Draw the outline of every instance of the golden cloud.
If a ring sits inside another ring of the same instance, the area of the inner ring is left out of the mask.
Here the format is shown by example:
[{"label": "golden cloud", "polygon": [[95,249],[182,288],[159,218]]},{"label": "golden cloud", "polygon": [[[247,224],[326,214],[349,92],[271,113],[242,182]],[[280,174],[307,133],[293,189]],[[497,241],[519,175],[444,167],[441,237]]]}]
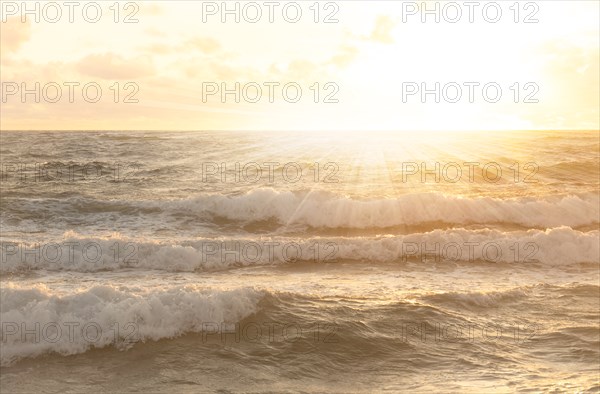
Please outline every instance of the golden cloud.
[{"label": "golden cloud", "polygon": [[86,56],[76,64],[76,68],[81,74],[94,77],[106,79],[131,79],[133,80],[154,74],[154,67],[151,58],[147,56],[141,56],[131,59],[127,59],[119,55],[112,53],[105,53],[103,54],[95,54]]}]

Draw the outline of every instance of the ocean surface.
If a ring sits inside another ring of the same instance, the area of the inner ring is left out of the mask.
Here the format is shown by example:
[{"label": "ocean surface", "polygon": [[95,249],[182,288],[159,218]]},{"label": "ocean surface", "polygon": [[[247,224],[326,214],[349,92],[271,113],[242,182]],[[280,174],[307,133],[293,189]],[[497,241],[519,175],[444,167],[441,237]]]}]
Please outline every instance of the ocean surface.
[{"label": "ocean surface", "polygon": [[82,392],[406,392],[600,392],[600,237],[600,132],[356,133],[75,131],[69,132],[0,132],[1,154],[0,232],[1,392]]}]

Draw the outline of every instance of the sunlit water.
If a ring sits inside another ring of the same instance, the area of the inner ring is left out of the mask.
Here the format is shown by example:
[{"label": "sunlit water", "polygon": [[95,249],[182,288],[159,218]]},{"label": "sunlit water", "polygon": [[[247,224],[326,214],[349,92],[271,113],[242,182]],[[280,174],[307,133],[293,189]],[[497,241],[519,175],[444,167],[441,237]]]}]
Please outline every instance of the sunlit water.
[{"label": "sunlit water", "polygon": [[305,391],[359,392],[388,390],[485,392],[599,390],[598,369],[600,351],[599,222],[599,135],[595,132],[530,132],[438,134],[345,134],[127,132],[1,133],[1,238],[2,389],[8,392],[117,391],[188,392],[223,390],[260,392]]}]

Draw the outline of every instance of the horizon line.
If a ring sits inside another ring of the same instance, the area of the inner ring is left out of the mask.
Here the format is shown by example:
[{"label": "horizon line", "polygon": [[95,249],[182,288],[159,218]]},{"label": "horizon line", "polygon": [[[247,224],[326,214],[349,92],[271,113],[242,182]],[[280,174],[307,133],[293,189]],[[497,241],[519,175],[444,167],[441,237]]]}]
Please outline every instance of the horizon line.
[{"label": "horizon line", "polygon": [[383,129],[373,129],[335,130],[293,130],[271,129],[5,129],[7,130],[0,129],[0,132],[319,132],[321,133],[326,132],[330,133],[357,132],[450,132],[509,132],[517,131],[522,132],[544,132],[553,131],[558,132],[567,131],[571,132],[576,131],[583,132],[600,131],[600,127],[597,129],[506,129],[471,129],[459,130],[429,129],[399,129],[395,130]]}]

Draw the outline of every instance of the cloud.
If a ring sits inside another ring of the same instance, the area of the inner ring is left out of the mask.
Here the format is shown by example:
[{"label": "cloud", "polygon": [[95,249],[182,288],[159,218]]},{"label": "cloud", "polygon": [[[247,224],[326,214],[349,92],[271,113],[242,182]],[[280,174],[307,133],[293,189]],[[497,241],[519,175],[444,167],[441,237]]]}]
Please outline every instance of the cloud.
[{"label": "cloud", "polygon": [[145,33],[148,35],[156,37],[163,37],[163,39],[166,35],[166,32],[163,31],[157,28],[152,27],[148,27],[150,28],[145,29]]},{"label": "cloud", "polygon": [[161,43],[154,43],[144,48],[145,51],[150,53],[159,55],[163,55],[171,53],[175,51],[175,48],[169,45]]},{"label": "cloud", "polygon": [[600,69],[600,52],[598,47],[580,47],[564,41],[556,41],[547,43],[541,47],[541,52],[545,59],[545,71],[548,80],[552,81],[561,92],[560,96],[562,102],[566,96],[570,103],[576,103],[584,107],[591,104],[597,108],[597,104],[599,99]]},{"label": "cloud", "polygon": [[548,41],[538,47],[534,52],[541,61],[539,92],[536,96],[539,100],[539,104],[522,105],[514,109],[513,113],[535,125],[550,129],[598,129],[600,116],[600,52],[598,47],[582,46],[563,39]]},{"label": "cloud", "polygon": [[396,24],[389,16],[381,15],[377,17],[375,22],[375,26],[371,34],[368,38],[369,40],[387,44],[395,43],[391,33]]},{"label": "cloud", "polygon": [[77,71],[84,75],[106,79],[136,79],[145,77],[154,73],[154,68],[151,59],[146,56],[141,56],[134,59],[126,59],[119,55],[112,53],[106,53],[104,54],[97,54],[89,55],[81,59],[76,65]]},{"label": "cloud", "polygon": [[333,56],[330,61],[331,63],[340,68],[346,67],[355,59],[359,52],[357,48],[352,46],[343,46],[336,55]]},{"label": "cloud", "polygon": [[22,44],[30,39],[31,35],[31,28],[29,20],[25,23],[21,22],[19,18],[14,17],[12,18],[8,18],[6,22],[0,24],[0,42],[3,53],[9,53],[18,51]]},{"label": "cloud", "polygon": [[220,43],[216,40],[210,37],[194,37],[186,42],[185,47],[189,49],[198,49],[203,52],[208,53],[212,53],[218,51],[221,47]]},{"label": "cloud", "polygon": [[211,37],[205,37],[198,36],[191,38],[184,42],[176,45],[171,45],[163,43],[156,43],[140,48],[147,53],[161,55],[178,53],[187,54],[190,52],[199,52],[207,54],[213,54],[219,52],[221,49],[221,45],[219,41]]},{"label": "cloud", "polygon": [[[143,16],[160,16],[165,14],[165,12],[164,8],[157,4],[152,2],[143,2],[141,8],[140,6],[139,14]],[[126,10],[132,12],[130,11],[132,10],[128,9]]]}]

